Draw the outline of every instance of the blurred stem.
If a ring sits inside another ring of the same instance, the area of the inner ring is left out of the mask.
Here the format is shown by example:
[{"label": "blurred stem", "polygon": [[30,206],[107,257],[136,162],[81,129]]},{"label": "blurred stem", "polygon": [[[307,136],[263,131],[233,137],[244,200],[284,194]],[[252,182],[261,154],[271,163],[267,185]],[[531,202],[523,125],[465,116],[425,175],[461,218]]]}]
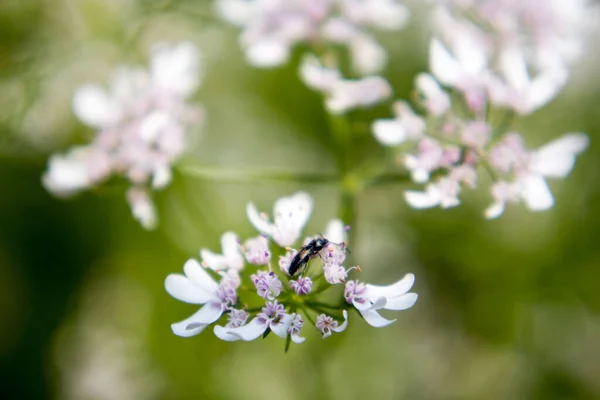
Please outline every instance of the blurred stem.
[{"label": "blurred stem", "polygon": [[317,173],[296,171],[291,171],[251,169],[222,169],[218,167],[211,167],[192,165],[181,165],[178,169],[184,174],[198,178],[207,180],[246,183],[251,182],[270,182],[279,181],[309,183],[334,183],[339,182],[339,176],[333,173],[321,172]]}]

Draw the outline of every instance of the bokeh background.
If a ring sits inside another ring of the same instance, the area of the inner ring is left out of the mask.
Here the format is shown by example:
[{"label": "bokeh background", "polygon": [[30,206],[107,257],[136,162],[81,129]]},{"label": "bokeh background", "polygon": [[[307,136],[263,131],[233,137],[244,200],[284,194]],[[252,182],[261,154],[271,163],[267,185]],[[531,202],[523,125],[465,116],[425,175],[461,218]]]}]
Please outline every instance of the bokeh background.
[{"label": "bokeh background", "polygon": [[[361,279],[375,283],[391,282],[409,272],[416,273],[419,300],[413,309],[397,314],[398,321],[388,328],[373,329],[353,314],[347,331],[324,341],[307,329],[308,340],[284,354],[282,341],[274,337],[249,343],[222,343],[208,331],[188,340],[172,335],[169,324],[187,317],[195,308],[172,299],[163,288],[164,279],[203,247],[218,250],[220,233],[232,229],[244,237],[256,234],[244,216],[245,202],[252,201],[268,211],[276,198],[304,189],[315,197],[315,211],[305,233],[319,232],[338,211],[339,186],[285,182],[226,182],[177,171],[173,184],[156,196],[161,220],[158,230],[145,232],[130,215],[122,187],[104,187],[68,200],[55,199],[42,188],[40,180],[49,154],[86,141],[92,133],[73,117],[69,98],[81,82],[106,82],[114,66],[124,63],[145,64],[150,44],[158,40],[193,40],[204,54],[205,79],[194,100],[206,106],[208,122],[184,163],[231,170],[267,168],[310,172],[335,171],[332,145],[321,100],[298,80],[295,64],[267,72],[247,67],[237,41],[238,31],[216,19],[207,0],[1,0],[0,13],[0,397],[4,399],[449,399],[599,399],[600,391],[600,128],[597,35],[592,31],[585,55],[575,67],[570,84],[553,103],[517,124],[532,148],[571,130],[589,133],[591,145],[567,180],[551,183],[558,204],[548,212],[532,213],[513,205],[499,221],[483,220],[482,211],[489,201],[485,188],[465,193],[463,205],[452,210],[409,210],[401,195],[406,183],[366,189],[359,197],[352,255],[363,270]],[[409,98],[415,74],[427,68],[427,22],[418,6],[407,30],[377,36],[391,52],[385,76],[391,81],[397,98]],[[362,157],[377,157],[381,150],[365,129],[356,138]],[[389,114],[386,106],[351,115],[358,121]]]}]

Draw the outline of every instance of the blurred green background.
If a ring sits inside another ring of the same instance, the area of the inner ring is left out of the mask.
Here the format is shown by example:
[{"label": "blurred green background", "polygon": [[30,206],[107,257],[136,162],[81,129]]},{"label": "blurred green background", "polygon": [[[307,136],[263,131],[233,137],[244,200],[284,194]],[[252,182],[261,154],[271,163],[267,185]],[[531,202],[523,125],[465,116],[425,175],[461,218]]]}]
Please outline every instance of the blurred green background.
[{"label": "blurred green background", "polygon": [[[121,188],[102,188],[65,201],[54,198],[43,189],[40,181],[48,154],[88,140],[92,132],[77,121],[70,111],[70,98],[77,85],[88,81],[104,83],[117,63],[146,63],[149,45],[158,40],[193,40],[204,54],[205,79],[194,100],[206,106],[208,119],[201,138],[185,162],[220,168],[268,168],[303,171],[335,171],[335,165],[327,121],[319,97],[300,83],[294,65],[270,71],[252,69],[245,64],[235,30],[214,18],[208,1],[110,0],[4,0],[0,1],[0,393],[2,399],[367,399],[599,399],[600,391],[600,148],[596,137],[600,128],[598,56],[593,36],[567,87],[551,105],[518,123],[531,148],[569,131],[588,132],[592,144],[567,180],[551,183],[558,204],[550,211],[536,214],[514,205],[497,221],[484,221],[482,211],[489,201],[484,181],[478,190],[465,192],[463,206],[449,210],[409,210],[401,195],[406,186],[397,184],[368,189],[359,195],[352,256],[363,269],[361,279],[382,285],[414,271],[419,302],[410,310],[397,314],[398,321],[388,328],[373,329],[352,313],[348,331],[325,340],[306,329],[308,340],[284,354],[282,341],[275,337],[248,343],[222,343],[208,331],[189,340],[172,335],[169,325],[190,315],[196,308],[177,301],[164,292],[163,281],[169,273],[180,272],[186,259],[196,255],[201,247],[218,250],[220,233],[232,229],[244,237],[256,234],[244,216],[245,203],[252,201],[267,212],[276,198],[304,189],[315,197],[315,211],[305,233],[319,232],[338,211],[339,188],[322,184],[234,182],[211,181],[177,172],[173,184],[156,196],[161,220],[158,231],[146,232],[132,219]],[[390,62],[385,74],[394,87],[396,98],[409,98],[414,74],[426,69],[427,30],[419,10],[407,30],[378,36],[390,50]],[[362,157],[377,157],[382,151],[365,129],[356,139]],[[388,113],[386,104],[374,110],[351,114],[358,121]]]}]

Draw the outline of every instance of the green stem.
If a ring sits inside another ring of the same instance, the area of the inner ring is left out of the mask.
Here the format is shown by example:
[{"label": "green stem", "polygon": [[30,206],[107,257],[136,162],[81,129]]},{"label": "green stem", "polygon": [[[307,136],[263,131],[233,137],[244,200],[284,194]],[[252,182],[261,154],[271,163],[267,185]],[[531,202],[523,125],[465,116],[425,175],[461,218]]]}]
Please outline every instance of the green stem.
[{"label": "green stem", "polygon": [[286,182],[317,183],[335,183],[339,182],[339,175],[325,172],[314,173],[298,171],[290,171],[259,169],[221,169],[217,167],[211,167],[192,165],[181,165],[178,169],[183,173],[187,175],[202,179],[217,181],[222,181],[239,183],[258,182],[275,182],[282,181]]}]

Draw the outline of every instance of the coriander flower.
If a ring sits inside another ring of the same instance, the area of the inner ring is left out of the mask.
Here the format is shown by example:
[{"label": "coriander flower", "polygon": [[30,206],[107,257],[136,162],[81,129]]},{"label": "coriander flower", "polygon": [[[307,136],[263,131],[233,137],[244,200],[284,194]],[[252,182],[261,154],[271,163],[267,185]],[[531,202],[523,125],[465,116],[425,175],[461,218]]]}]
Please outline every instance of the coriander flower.
[{"label": "coriander flower", "polygon": [[196,335],[203,331],[206,327],[219,319],[224,312],[233,308],[237,302],[237,293],[225,278],[219,285],[196,260],[190,259],[184,265],[184,275],[174,274],[169,275],[165,281],[165,288],[170,295],[181,301],[193,304],[205,304],[196,313],[184,320],[170,325],[173,331],[177,336],[188,337]]},{"label": "coriander flower", "polygon": [[378,286],[369,284],[365,284],[357,281],[347,281],[344,294],[347,303],[352,304],[360,313],[367,323],[375,327],[384,327],[396,321],[394,320],[388,320],[382,317],[377,311],[381,309],[394,310],[406,310],[414,305],[418,297],[417,293],[408,293],[414,284],[415,278],[413,274],[407,274],[403,279],[391,285],[385,286]]},{"label": "coriander flower", "polygon": [[73,97],[73,112],[84,123],[97,132],[89,144],[75,147],[64,154],[51,156],[42,181],[46,189],[57,196],[70,196],[98,185],[114,176],[121,176],[131,185],[127,195],[134,217],[147,229],[155,228],[157,218],[155,208],[150,195],[151,190],[162,189],[170,183],[172,166],[185,151],[189,127],[202,122],[203,113],[201,108],[187,102],[200,83],[199,53],[191,42],[184,42],[173,45],[158,43],[153,46],[149,68],[119,67],[114,73],[108,88],[93,84],[85,84],[78,88]]},{"label": "coriander flower", "polygon": [[331,336],[332,332],[343,332],[346,328],[348,324],[348,315],[346,310],[343,310],[344,322],[340,325],[330,316],[324,315],[326,314],[321,314],[317,317],[316,324],[317,329],[322,333],[324,339]]},{"label": "coriander flower", "polygon": [[[179,300],[194,304],[203,304],[202,308],[190,317],[171,326],[176,335],[187,337],[200,333],[209,325],[217,337],[227,342],[248,341],[273,334],[287,340],[286,347],[290,343],[302,344],[306,339],[299,334],[308,320],[325,337],[345,330],[348,324],[348,310],[352,305],[372,325],[379,327],[377,310],[383,308],[398,310],[410,308],[416,300],[416,294],[406,293],[412,283],[402,292],[401,282],[387,287],[368,285],[353,280],[346,283],[343,295],[335,286],[346,281],[349,274],[361,271],[357,266],[347,269],[341,264],[346,260],[346,233],[349,228],[339,218],[328,221],[324,235],[307,237],[303,246],[295,249],[281,243],[293,243],[297,241],[312,209],[312,198],[303,192],[281,198],[275,202],[275,220],[272,224],[267,217],[260,215],[251,202],[247,208],[250,222],[265,233],[257,237],[248,239],[241,248],[246,258],[241,258],[237,235],[227,231],[222,237],[223,255],[202,250],[203,264],[190,259],[184,267],[185,276],[171,273],[164,282],[168,293]],[[245,267],[245,263],[263,265],[268,264],[272,253],[285,255],[279,258],[280,269],[257,270],[248,276],[240,273]],[[302,255],[302,267],[289,277],[290,262],[298,254]],[[331,310],[331,315],[344,315],[344,322],[336,321],[332,316],[323,314],[323,310]],[[222,276],[218,284],[210,274],[215,272]],[[269,242],[264,234],[270,234],[275,240]],[[352,285],[359,286],[352,292]]]},{"label": "coriander flower", "polygon": [[220,271],[232,269],[238,271],[242,269],[244,265],[244,258],[241,252],[238,236],[232,232],[225,232],[221,238],[221,247],[224,254],[216,254],[206,249],[200,249],[200,255],[203,261],[203,265],[215,271]]},{"label": "coriander flower", "polygon": [[335,69],[323,67],[315,57],[308,56],[304,58],[300,67],[300,76],[303,82],[311,88],[325,95],[325,104],[328,111],[334,114],[342,114],[353,109],[370,107],[379,103],[387,99],[391,95],[392,90],[388,82],[380,76],[368,76],[363,78],[352,80],[342,78],[340,73]]},{"label": "coriander flower", "polygon": [[348,49],[353,70],[359,74],[366,75],[377,72],[385,65],[387,58],[386,52],[370,34],[370,29],[389,30],[399,30],[405,26],[408,15],[406,7],[398,0],[227,0],[216,0],[217,11],[224,19],[242,28],[240,42],[245,51],[248,62],[256,67],[267,68],[283,65],[289,60],[292,49],[298,45],[303,44],[319,46],[328,45],[344,46]]}]

